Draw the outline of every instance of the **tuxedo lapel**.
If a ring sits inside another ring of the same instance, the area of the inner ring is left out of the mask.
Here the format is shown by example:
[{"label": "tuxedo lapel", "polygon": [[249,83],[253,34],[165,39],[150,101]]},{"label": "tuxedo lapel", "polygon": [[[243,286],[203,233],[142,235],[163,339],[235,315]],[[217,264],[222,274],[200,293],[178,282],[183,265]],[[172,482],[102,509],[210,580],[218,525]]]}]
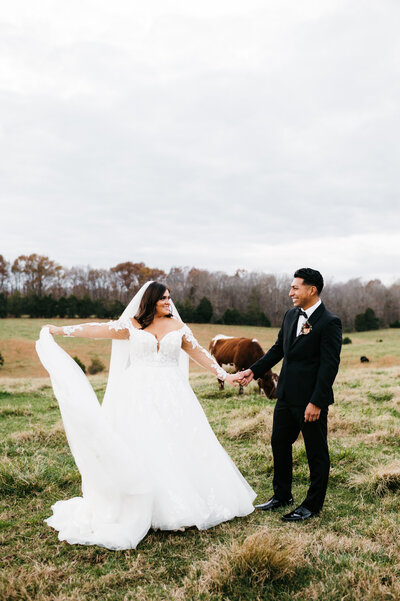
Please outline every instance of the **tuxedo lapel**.
[{"label": "tuxedo lapel", "polygon": [[[315,310],[307,321],[311,326],[312,327],[314,326],[325,310],[325,306],[322,302],[321,305]],[[311,335],[309,334],[299,334],[299,336],[293,338],[295,339],[291,339],[291,348],[292,348],[299,342],[303,339],[304,339],[306,335]],[[296,322],[297,324],[297,319]]]},{"label": "tuxedo lapel", "polygon": [[286,342],[287,348],[288,350],[293,343],[293,342],[296,336],[296,329],[298,321],[298,315],[297,311],[293,311],[293,316],[294,314],[291,324],[289,325],[287,337]]},{"label": "tuxedo lapel", "polygon": [[323,303],[321,303],[321,304],[312,314],[308,320],[311,326],[314,326],[315,324],[325,311],[325,307]]}]

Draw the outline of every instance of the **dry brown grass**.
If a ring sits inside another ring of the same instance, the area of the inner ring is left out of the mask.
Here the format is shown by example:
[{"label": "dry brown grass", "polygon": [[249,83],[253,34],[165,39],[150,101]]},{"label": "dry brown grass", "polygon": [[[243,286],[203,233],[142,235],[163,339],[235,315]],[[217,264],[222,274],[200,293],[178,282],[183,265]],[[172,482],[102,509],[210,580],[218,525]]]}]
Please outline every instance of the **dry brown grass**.
[{"label": "dry brown grass", "polygon": [[212,550],[209,559],[198,564],[197,568],[201,575],[192,574],[180,591],[176,591],[174,599],[185,598],[184,592],[195,591],[199,594],[210,594],[214,592],[222,594],[230,594],[244,586],[261,589],[267,581],[273,581],[291,578],[304,563],[304,544],[299,538],[293,546],[293,539],[264,527],[248,537],[241,543],[235,541],[228,546],[220,546]]},{"label": "dry brown grass", "polygon": [[[37,355],[34,341],[18,338],[2,341],[2,352],[5,361],[1,371],[1,378],[11,377],[18,378],[44,378],[47,374]],[[110,352],[110,340],[80,339],[76,338],[66,339],[62,337],[57,337],[56,341],[61,346],[72,356],[77,355],[85,365],[89,365],[92,355],[98,354],[108,367]],[[34,337],[39,338],[39,328]]]},{"label": "dry brown grass", "polygon": [[31,409],[22,407],[14,407],[10,405],[7,405],[1,408],[0,409],[0,417],[23,417],[21,416],[28,417],[33,415],[33,414]]},{"label": "dry brown grass", "polygon": [[19,378],[8,376],[4,376],[2,372],[1,377],[1,387],[2,391],[13,393],[23,392],[27,391],[32,392],[40,391],[44,387],[50,387],[50,382],[48,376],[44,377],[32,378]]},{"label": "dry brown grass", "polygon": [[140,552],[136,557],[133,557],[127,569],[121,575],[121,572],[110,572],[97,578],[95,586],[94,587],[93,582],[82,583],[79,590],[83,598],[88,594],[96,592],[106,591],[110,587],[114,588],[125,584],[133,586],[142,580],[149,577],[149,571],[151,571],[151,566]]},{"label": "dry brown grass", "polygon": [[386,356],[380,358],[376,361],[376,365],[380,367],[397,367],[398,369],[399,363],[399,357],[395,355],[384,355]]},{"label": "dry brown grass", "polygon": [[382,496],[391,491],[395,491],[400,490],[400,460],[396,460],[388,464],[375,466],[366,473],[362,474],[356,474],[351,478],[350,482],[353,486],[362,488],[367,491],[375,493]]},{"label": "dry brown grass", "polygon": [[389,427],[385,430],[383,429],[364,435],[362,439],[369,444],[385,444],[392,440],[400,441],[400,428],[393,427]]},{"label": "dry brown grass", "polygon": [[268,407],[260,409],[257,407],[253,408],[245,408],[231,412],[229,424],[226,431],[227,436],[231,439],[242,440],[252,438],[257,438],[269,443],[271,435],[272,421],[272,409]]},{"label": "dry brown grass", "polygon": [[66,440],[64,427],[61,419],[55,424],[50,428],[36,427],[32,430],[30,430],[15,432],[11,435],[11,440],[19,442],[33,442],[47,444],[50,442],[62,442]]},{"label": "dry brown grass", "polygon": [[0,598],[4,601],[30,601],[37,600],[46,601],[54,598],[52,594],[54,588],[57,588],[74,570],[74,566],[71,564],[62,568],[35,562],[12,570],[8,568],[4,575],[0,580]]},{"label": "dry brown grass", "polygon": [[[304,588],[292,597],[293,601],[320,601],[326,598],[334,599],[338,601],[398,601],[400,598],[400,581],[390,568],[378,568],[372,561],[370,565],[358,565],[347,569],[343,569],[338,573],[329,575],[319,582],[313,581],[308,587]],[[334,584],[331,582],[334,578]]]},{"label": "dry brown grass", "polygon": [[151,572],[151,567],[140,553],[131,562],[123,574],[119,572],[111,572],[100,576],[94,581],[88,581],[83,573],[79,586],[68,594],[63,593],[64,585],[76,575],[77,562],[71,562],[55,567],[35,561],[30,557],[26,556],[27,564],[14,568],[7,566],[6,576],[0,578],[0,600],[5,601],[80,601],[98,595],[108,599],[107,590],[124,585],[133,586]]},{"label": "dry brown grass", "polygon": [[313,558],[312,562],[316,559],[323,553],[333,552],[335,554],[361,552],[363,553],[372,552],[380,553],[381,547],[379,543],[365,537],[359,536],[354,533],[352,535],[338,534],[331,532],[324,534],[323,532],[319,532],[314,535],[312,542],[309,548],[310,553]]},{"label": "dry brown grass", "polygon": [[[27,392],[31,393],[51,390],[51,383],[49,377],[31,377],[27,378],[17,377],[5,377],[1,374],[0,382],[2,391],[12,393],[20,393]],[[91,375],[88,378],[91,383],[95,388],[105,386],[107,381],[107,374],[103,373]]]},{"label": "dry brown grass", "polygon": [[[376,519],[371,525],[369,537],[359,535],[350,529],[348,534],[319,531],[308,537],[306,550],[308,563],[312,570],[321,573],[321,580],[314,579],[311,583],[291,598],[298,601],[311,600],[320,600],[326,598],[343,601],[397,601],[400,597],[400,582],[399,578],[400,560],[399,552],[400,548],[398,532],[394,522],[383,512],[376,515]],[[382,553],[393,563],[391,567],[379,565],[372,559],[374,556],[382,558]],[[332,558],[327,568],[327,555]],[[359,509],[362,514],[363,508],[361,499]]]},{"label": "dry brown grass", "polygon": [[364,424],[359,420],[352,419],[347,415],[342,415],[336,407],[332,407],[329,412],[329,418],[328,425],[330,434],[341,435],[353,435],[362,432]]},{"label": "dry brown grass", "polygon": [[2,353],[5,360],[4,365],[1,370],[2,377],[6,376],[35,377],[42,377],[46,375],[46,372],[39,361],[35,349],[35,343],[30,340],[18,339],[6,340],[2,342]]}]

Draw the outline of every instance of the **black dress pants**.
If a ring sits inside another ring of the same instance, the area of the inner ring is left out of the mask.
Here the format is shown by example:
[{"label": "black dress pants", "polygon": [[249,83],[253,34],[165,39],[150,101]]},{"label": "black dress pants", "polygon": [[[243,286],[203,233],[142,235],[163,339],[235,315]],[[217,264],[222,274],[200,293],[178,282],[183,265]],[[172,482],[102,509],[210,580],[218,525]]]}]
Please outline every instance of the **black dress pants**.
[{"label": "black dress pants", "polygon": [[304,439],[310,474],[311,483],[304,501],[302,505],[314,513],[320,511],[324,502],[328,481],[330,465],[327,437],[327,421],[328,409],[322,409],[318,420],[314,422],[304,422],[305,407],[297,406],[292,406],[286,403],[278,401],[274,411],[272,437],[271,442],[274,461],[274,475],[273,482],[274,496],[280,500],[285,501],[292,497],[291,487],[292,483],[292,446],[301,431]]}]

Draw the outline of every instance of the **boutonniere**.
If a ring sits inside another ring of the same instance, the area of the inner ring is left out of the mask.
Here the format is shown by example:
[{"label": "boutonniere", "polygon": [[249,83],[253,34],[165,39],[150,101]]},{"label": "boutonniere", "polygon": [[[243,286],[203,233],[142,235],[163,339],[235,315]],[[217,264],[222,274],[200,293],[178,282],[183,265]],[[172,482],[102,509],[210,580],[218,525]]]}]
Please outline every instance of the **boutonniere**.
[{"label": "boutonniere", "polygon": [[305,335],[309,334],[312,330],[312,325],[307,321],[302,325],[301,329],[300,334]]}]

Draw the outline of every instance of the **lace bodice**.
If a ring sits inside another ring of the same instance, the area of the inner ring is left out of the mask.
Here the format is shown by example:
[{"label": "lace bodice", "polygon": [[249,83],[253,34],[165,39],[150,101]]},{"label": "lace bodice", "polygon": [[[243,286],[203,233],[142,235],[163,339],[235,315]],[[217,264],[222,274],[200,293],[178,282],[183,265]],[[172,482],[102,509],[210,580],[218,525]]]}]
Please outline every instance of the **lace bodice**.
[{"label": "lace bodice", "polygon": [[131,326],[129,342],[130,348],[130,355],[131,363],[141,361],[163,364],[178,363],[181,348],[182,338],[182,330],[174,330],[167,333],[160,341],[151,333],[145,330],[141,330]]},{"label": "lace bodice", "polygon": [[159,340],[150,332],[136,328],[129,319],[102,323],[91,323],[72,326],[63,326],[64,336],[74,336],[96,338],[129,339],[131,364],[141,361],[149,362],[160,365],[173,364],[178,364],[180,351],[182,349],[197,363],[222,380],[226,378],[227,372],[220,367],[213,357],[200,345],[187,325],[183,325],[181,328],[170,331]]}]

